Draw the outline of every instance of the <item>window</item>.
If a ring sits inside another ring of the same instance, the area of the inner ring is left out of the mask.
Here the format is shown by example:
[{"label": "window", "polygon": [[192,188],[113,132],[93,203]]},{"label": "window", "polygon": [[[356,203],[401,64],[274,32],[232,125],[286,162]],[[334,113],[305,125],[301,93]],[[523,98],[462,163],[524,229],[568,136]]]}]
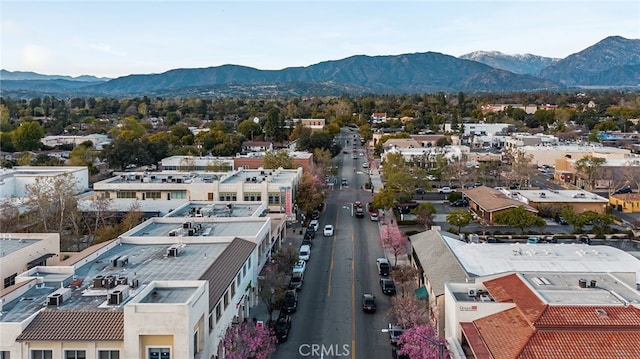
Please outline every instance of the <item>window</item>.
[{"label": "window", "polygon": [[208,194],[207,192],[207,196],[209,201],[213,201],[214,198],[213,193],[209,192]]},{"label": "window", "polygon": [[235,296],[236,292],[236,281],[234,280],[231,285],[231,297],[233,298]]},{"label": "window", "polygon": [[171,191],[170,194],[170,198],[173,199],[185,199],[187,198],[186,191]]},{"label": "window", "polygon": [[148,348],[148,354],[147,359],[170,359],[171,357],[170,348]]},{"label": "window", "polygon": [[210,331],[213,330],[214,326],[214,321],[212,312],[211,314],[210,312],[208,320],[209,324],[209,327]]},{"label": "window", "polygon": [[239,285],[240,284],[242,277],[241,278],[241,274],[240,272],[237,274],[236,281]]},{"label": "window", "polygon": [[102,350],[98,351],[98,359],[118,359],[120,358],[118,350]]},{"label": "window", "polygon": [[245,265],[243,267],[243,271],[242,273],[243,277],[246,276],[247,272],[247,265],[245,262]]},{"label": "window", "polygon": [[0,359],[10,359],[10,352],[8,351],[0,351]]},{"label": "window", "polygon": [[217,306],[216,304],[215,312],[216,310],[216,320],[219,320],[221,318],[222,314],[221,307],[220,308],[220,304],[219,302]]},{"label": "window", "polygon": [[237,195],[236,193],[228,192],[221,192],[219,195],[219,200],[222,201],[230,201],[234,202],[237,201]]},{"label": "window", "polygon": [[64,353],[64,358],[67,359],[85,359],[86,357],[86,352],[83,350],[66,350]]},{"label": "window", "polygon": [[148,199],[160,199],[161,197],[161,192],[157,191],[153,191],[151,192],[146,192],[145,194],[145,198]]},{"label": "window", "polygon": [[117,194],[116,198],[121,199],[135,199],[137,198],[136,193],[137,192],[131,191],[118,191]]},{"label": "window", "polygon": [[280,193],[269,193],[268,202],[269,205],[279,204],[281,196]]},{"label": "window", "polygon": [[244,201],[261,201],[261,194],[259,193],[245,193],[244,196]]},{"label": "window", "polygon": [[17,273],[15,273],[5,278],[4,279],[4,288],[6,288],[10,286],[15,285],[15,278],[17,277]]},{"label": "window", "polygon": [[52,354],[52,350],[32,350],[31,353],[31,359],[52,359],[53,355]]},{"label": "window", "polygon": [[230,301],[229,297],[229,293],[227,290],[224,295],[224,308],[226,309],[228,306]]}]

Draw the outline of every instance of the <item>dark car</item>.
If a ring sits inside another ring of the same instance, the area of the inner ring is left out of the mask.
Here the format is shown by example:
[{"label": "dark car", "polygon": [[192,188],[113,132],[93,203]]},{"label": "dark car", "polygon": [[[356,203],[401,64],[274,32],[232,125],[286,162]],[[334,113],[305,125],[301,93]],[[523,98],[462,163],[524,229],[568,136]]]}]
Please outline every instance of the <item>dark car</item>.
[{"label": "dark car", "polygon": [[393,280],[386,278],[380,278],[380,283],[383,294],[390,295],[395,295],[396,293],[396,289]]},{"label": "dark car", "polygon": [[297,272],[299,273],[294,273],[291,278],[289,285],[289,289],[300,291],[302,287],[303,283],[303,273]]},{"label": "dark car", "polygon": [[362,297],[362,308],[364,312],[370,313],[374,313],[376,310],[375,296],[370,293],[364,293]]},{"label": "dark car", "polygon": [[283,308],[282,308],[285,313],[292,313],[297,311],[298,298],[297,293],[295,290],[287,290],[284,297],[283,302]]},{"label": "dark car", "polygon": [[564,217],[560,216],[556,216],[554,220],[555,220],[556,223],[563,225],[568,225],[568,223]]},{"label": "dark car", "polygon": [[589,245],[591,244],[591,241],[589,237],[585,235],[582,236],[581,235],[579,239],[580,243],[581,243]]},{"label": "dark car", "polygon": [[287,341],[289,332],[291,327],[291,316],[286,314],[279,316],[276,322],[274,330],[276,337],[279,343]]},{"label": "dark car", "polygon": [[311,226],[306,228],[305,235],[304,237],[307,238],[311,239],[315,238],[316,232],[316,230],[312,227]]},{"label": "dark car", "polygon": [[319,219],[320,215],[320,211],[318,210],[314,210],[311,214],[311,218],[312,220],[316,219],[315,220]]},{"label": "dark car", "polygon": [[466,200],[462,199],[460,199],[453,201],[451,204],[452,207],[464,207],[468,206],[468,202]]},{"label": "dark car", "polygon": [[392,346],[397,346],[399,337],[403,334],[404,330],[401,326],[389,324],[388,327],[388,331],[390,338],[390,342]]},{"label": "dark car", "polygon": [[629,186],[625,186],[615,191],[614,194],[626,194],[631,193],[633,192],[631,188]]},{"label": "dark car", "polygon": [[419,195],[423,195],[425,192],[425,190],[421,188],[416,188],[415,191],[415,193]]},{"label": "dark car", "polygon": [[310,247],[312,246],[312,242],[311,238],[309,238],[305,236],[305,237],[302,242],[301,245],[308,245]]}]

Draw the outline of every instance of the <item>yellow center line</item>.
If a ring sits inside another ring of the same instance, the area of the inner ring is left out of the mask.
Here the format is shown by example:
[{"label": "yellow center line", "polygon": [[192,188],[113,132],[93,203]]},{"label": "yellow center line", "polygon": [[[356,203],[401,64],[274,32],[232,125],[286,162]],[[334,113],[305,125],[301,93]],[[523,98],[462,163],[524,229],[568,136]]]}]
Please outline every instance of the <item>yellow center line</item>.
[{"label": "yellow center line", "polygon": [[355,290],[355,236],[352,232],[352,260],[351,264],[352,276],[352,286],[351,290],[352,300],[352,334],[351,353],[352,359],[356,359],[356,344],[355,340],[356,332],[356,328],[355,324],[356,320],[356,313]]}]

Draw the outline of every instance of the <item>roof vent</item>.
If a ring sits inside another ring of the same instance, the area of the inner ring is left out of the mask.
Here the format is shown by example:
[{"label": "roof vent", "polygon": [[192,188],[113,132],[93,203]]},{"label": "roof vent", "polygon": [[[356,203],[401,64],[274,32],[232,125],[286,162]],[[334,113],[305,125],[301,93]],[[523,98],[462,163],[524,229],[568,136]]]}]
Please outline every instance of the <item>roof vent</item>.
[{"label": "roof vent", "polygon": [[596,312],[599,317],[608,317],[608,313],[603,309],[599,308],[595,310],[597,311]]}]

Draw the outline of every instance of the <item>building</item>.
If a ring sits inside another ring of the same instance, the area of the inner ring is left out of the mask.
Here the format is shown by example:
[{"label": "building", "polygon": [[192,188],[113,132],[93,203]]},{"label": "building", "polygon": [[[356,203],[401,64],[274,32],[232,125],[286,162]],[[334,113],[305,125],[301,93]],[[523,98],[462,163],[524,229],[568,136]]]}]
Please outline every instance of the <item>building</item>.
[{"label": "building", "polygon": [[630,155],[630,150],[610,147],[605,147],[593,145],[576,145],[578,144],[564,145],[559,144],[557,145],[525,145],[516,149],[526,156],[531,158],[531,164],[539,167],[545,165],[558,168],[558,164],[555,162],[565,158],[577,160],[588,155],[596,157],[601,157],[607,159],[624,159]]},{"label": "building", "polygon": [[242,143],[242,148],[243,152],[247,153],[248,152],[259,152],[272,151],[273,149],[273,143],[268,141],[246,141]]},{"label": "building", "polygon": [[[159,172],[130,172],[116,173],[114,177],[94,183],[94,193],[97,198],[109,198],[115,201],[121,200],[149,202],[160,201],[178,201],[174,208],[186,201],[210,201],[267,203],[268,208],[272,211],[295,215],[294,203],[298,187],[302,174],[302,167],[294,170],[279,169],[275,170],[242,170],[225,173],[202,173],[165,171]],[[166,208],[166,204],[158,203],[160,207]]]},{"label": "building", "polygon": [[558,274],[563,273],[631,273],[625,277],[625,283],[640,283],[640,260],[621,250],[610,246],[577,244],[467,243],[460,240],[457,235],[438,230],[430,230],[410,236],[412,251],[410,257],[413,265],[418,271],[418,286],[424,286],[428,294],[430,317],[440,336],[451,336],[449,331],[453,330],[447,316],[452,308],[447,307],[444,284],[448,282],[465,283],[474,283],[477,277],[494,275],[511,272],[534,272],[543,269],[547,272]]},{"label": "building", "polygon": [[[460,124],[463,128],[463,135],[468,136],[480,136],[493,135],[504,132],[509,130],[514,131],[516,127],[512,124],[502,123],[485,123],[481,122],[479,123],[468,123]],[[444,126],[444,132],[460,132],[453,129],[451,123],[446,123]]]},{"label": "building", "polygon": [[447,283],[445,291],[447,313],[446,335],[450,342],[455,342],[459,352],[470,353],[472,358],[494,358],[498,359],[535,358],[561,359],[568,358],[634,358],[640,350],[640,294],[637,288],[636,273],[571,272],[563,273],[532,271],[528,272],[507,273],[478,278],[468,283]]},{"label": "building", "polygon": [[322,118],[313,118],[309,119],[292,119],[291,122],[293,123],[293,127],[294,127],[299,123],[301,123],[303,127],[309,128],[313,131],[317,131],[324,130],[326,125],[326,119]]},{"label": "building", "polygon": [[605,214],[607,205],[609,200],[596,194],[582,190],[509,190],[501,187],[500,191],[510,198],[515,199],[532,207],[541,212],[549,212],[549,209],[559,209],[559,211],[550,211],[558,213],[565,208],[570,208],[577,214],[590,211],[600,214]]},{"label": "building", "polygon": [[90,141],[96,150],[102,150],[104,146],[112,142],[112,140],[108,135],[100,134],[91,134],[86,136],[70,135],[64,135],[46,136],[41,139],[42,144],[49,147],[55,147],[63,145],[69,145],[76,146],[81,144],[87,141]]},{"label": "building", "polygon": [[462,192],[469,202],[469,209],[485,223],[490,225],[495,224],[495,218],[498,214],[521,206],[533,214],[537,214],[538,210],[532,206],[520,200],[511,193],[507,193],[500,190],[484,186],[477,187],[463,190]]},{"label": "building", "polygon": [[211,172],[226,172],[234,170],[234,161],[233,157],[196,156],[171,156],[161,160],[161,169],[165,171],[195,171],[200,172],[204,171]]},{"label": "building", "polygon": [[385,112],[374,112],[370,117],[372,123],[382,123],[387,121],[387,113]]},{"label": "building", "polygon": [[[233,162],[234,160],[233,169],[258,169],[264,167],[264,160],[265,152],[254,152],[234,157]],[[315,166],[312,153],[300,151],[294,151],[288,150],[292,163],[295,168],[301,168],[306,172],[312,173],[315,168]]]},{"label": "building", "polygon": [[[266,215],[265,205],[234,205],[230,208],[224,203],[190,203],[166,217],[150,219],[114,240],[94,246],[54,266],[36,266],[20,273],[15,279],[16,284],[2,291],[0,326],[0,353],[6,358],[129,358],[222,358],[221,337],[228,327],[247,318],[250,308],[258,302],[257,276],[264,264],[269,261],[272,249],[285,233],[284,216],[277,219]],[[196,210],[206,207],[217,216],[197,216]],[[30,247],[24,248],[15,249],[33,251],[40,248]]]},{"label": "building", "polygon": [[35,183],[39,179],[53,179],[60,176],[69,175],[75,184],[76,194],[80,194],[89,190],[89,175],[87,167],[83,167],[25,166],[19,166],[11,169],[4,168],[0,169],[0,199],[13,199],[26,197],[27,191],[27,187]]},{"label": "building", "polygon": [[[605,158],[605,162],[599,165],[599,169],[596,172],[593,184],[595,188],[610,189],[614,191],[623,186],[635,182],[637,178],[640,178],[640,156],[635,154],[629,155],[625,154],[623,158],[609,158],[619,156],[619,154],[607,154],[595,153],[591,155],[597,158]],[[587,155],[578,158],[568,157],[557,159],[555,163],[554,179],[567,183],[570,183],[580,188],[587,188],[591,187],[588,178],[577,170],[576,163]]]},{"label": "building", "polygon": [[635,213],[640,212],[640,194],[636,193],[627,193],[625,194],[614,194],[610,196],[609,201],[610,205],[617,210],[623,213]]},{"label": "building", "polygon": [[60,235],[57,233],[2,233],[2,237],[0,240],[0,247],[2,250],[0,254],[1,265],[0,266],[0,276],[3,280],[3,290],[16,284],[16,278],[18,274],[37,266],[46,265],[49,258],[60,255]]},{"label": "building", "polygon": [[526,114],[531,115],[535,113],[538,109],[537,105],[533,104],[526,104],[528,105],[520,104],[488,104],[483,106],[482,104],[481,109],[483,113],[492,113],[501,112],[506,110],[510,107],[514,109],[522,109]]}]

